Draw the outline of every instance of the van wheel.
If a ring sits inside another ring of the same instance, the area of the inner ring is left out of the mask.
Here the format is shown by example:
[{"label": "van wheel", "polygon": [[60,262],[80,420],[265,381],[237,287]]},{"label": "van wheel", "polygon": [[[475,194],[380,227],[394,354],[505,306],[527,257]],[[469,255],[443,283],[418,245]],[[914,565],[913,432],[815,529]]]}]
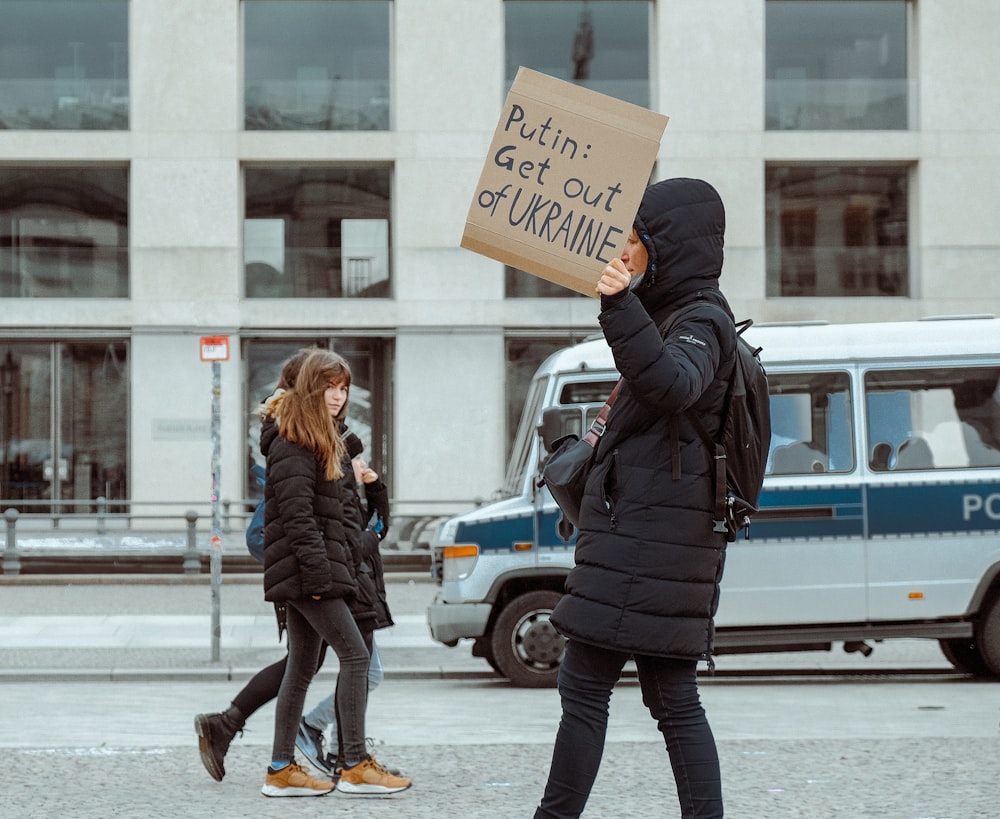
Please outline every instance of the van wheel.
[{"label": "van wheel", "polygon": [[557,632],[550,622],[550,615],[562,594],[552,591],[533,591],[512,599],[500,614],[493,629],[492,642],[492,653],[498,670],[516,687],[535,688],[554,687],[565,647],[565,638]]},{"label": "van wheel", "polygon": [[942,652],[946,659],[959,671],[981,677],[992,676],[972,637],[962,638],[940,639],[939,644]]},{"label": "van wheel", "polygon": [[472,651],[472,655],[486,660],[493,670],[502,676],[503,675],[499,668],[493,655],[493,648],[489,637],[483,636],[476,639]]},{"label": "van wheel", "polygon": [[976,635],[976,644],[986,667],[988,676],[1000,677],[1000,598],[996,598],[988,608],[979,625]]}]

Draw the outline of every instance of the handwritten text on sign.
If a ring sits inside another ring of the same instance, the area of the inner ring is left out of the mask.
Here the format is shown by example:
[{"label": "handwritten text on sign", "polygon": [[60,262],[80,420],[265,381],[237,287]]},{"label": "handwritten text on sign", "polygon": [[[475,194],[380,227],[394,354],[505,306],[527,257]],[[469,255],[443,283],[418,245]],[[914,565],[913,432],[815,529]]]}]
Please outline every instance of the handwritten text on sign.
[{"label": "handwritten text on sign", "polygon": [[[535,190],[510,181],[497,191],[484,190],[479,193],[478,204],[495,220],[498,209],[511,227],[520,229],[551,244],[556,244],[576,255],[583,255],[607,264],[613,256],[601,255],[608,250],[614,250],[618,244],[611,237],[624,231],[619,227],[606,223],[601,213],[612,213],[615,196],[623,191],[620,179],[602,189],[577,176],[556,180],[551,199],[545,189],[547,172],[552,168],[551,156],[541,161],[518,158],[518,143],[501,146],[492,157],[495,165],[539,187]],[[515,103],[510,109],[502,131],[523,142],[532,143],[569,162],[586,162],[593,147],[590,143],[584,145],[555,126],[551,114],[541,124],[526,125],[524,107]]]},{"label": "handwritten text on sign", "polygon": [[667,118],[638,107],[523,68],[519,72],[504,107],[468,217],[462,246],[592,296],[602,266],[619,254],[648,180]]}]

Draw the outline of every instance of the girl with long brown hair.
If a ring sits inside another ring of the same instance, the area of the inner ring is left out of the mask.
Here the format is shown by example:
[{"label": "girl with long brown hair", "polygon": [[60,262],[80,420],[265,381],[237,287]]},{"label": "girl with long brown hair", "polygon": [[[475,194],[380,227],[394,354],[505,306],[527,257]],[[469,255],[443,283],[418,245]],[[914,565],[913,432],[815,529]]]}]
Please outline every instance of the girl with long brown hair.
[{"label": "girl with long brown hair", "polygon": [[265,600],[286,603],[289,658],[276,703],[273,757],[262,791],[266,796],[322,796],[334,789],[334,783],[313,778],[294,761],[295,739],[308,686],[315,672],[324,641],[337,653],[340,667],[336,710],[341,720],[344,766],[337,789],[348,793],[379,794],[398,792],[411,786],[408,779],[392,775],[366,753],[364,724],[369,652],[347,603],[356,593],[355,564],[345,523],[345,512],[353,500],[353,487],[343,479],[346,450],[338,425],[346,405],[352,376],[348,363],[332,351],[313,350],[305,358],[292,386],[269,404],[261,435],[261,451],[266,456],[264,576]]}]

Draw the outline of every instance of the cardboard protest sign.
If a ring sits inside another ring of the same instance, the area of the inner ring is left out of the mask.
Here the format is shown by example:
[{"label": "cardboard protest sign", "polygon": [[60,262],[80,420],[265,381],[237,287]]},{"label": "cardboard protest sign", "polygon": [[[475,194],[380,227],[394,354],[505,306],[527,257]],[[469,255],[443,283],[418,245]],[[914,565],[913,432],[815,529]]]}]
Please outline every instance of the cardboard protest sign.
[{"label": "cardboard protest sign", "polygon": [[467,218],[461,246],[592,297],[604,266],[621,253],[649,178],[668,117],[564,81],[521,67],[508,95]]}]

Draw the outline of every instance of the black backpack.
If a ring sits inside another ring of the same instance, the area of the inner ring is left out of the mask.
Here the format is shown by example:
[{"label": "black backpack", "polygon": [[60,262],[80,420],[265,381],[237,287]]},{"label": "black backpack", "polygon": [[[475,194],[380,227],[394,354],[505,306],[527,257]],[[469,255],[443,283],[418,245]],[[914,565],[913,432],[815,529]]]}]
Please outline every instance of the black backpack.
[{"label": "black backpack", "polygon": [[690,411],[685,415],[714,456],[715,474],[715,532],[726,533],[730,542],[735,540],[738,531],[742,529],[749,540],[750,519],[757,511],[770,445],[770,409],[767,377],[759,356],[762,348],[753,348],[742,335],[752,324],[752,318],[736,323],[737,337],[734,369],[725,396],[719,434],[715,440],[710,436],[696,413]]}]

